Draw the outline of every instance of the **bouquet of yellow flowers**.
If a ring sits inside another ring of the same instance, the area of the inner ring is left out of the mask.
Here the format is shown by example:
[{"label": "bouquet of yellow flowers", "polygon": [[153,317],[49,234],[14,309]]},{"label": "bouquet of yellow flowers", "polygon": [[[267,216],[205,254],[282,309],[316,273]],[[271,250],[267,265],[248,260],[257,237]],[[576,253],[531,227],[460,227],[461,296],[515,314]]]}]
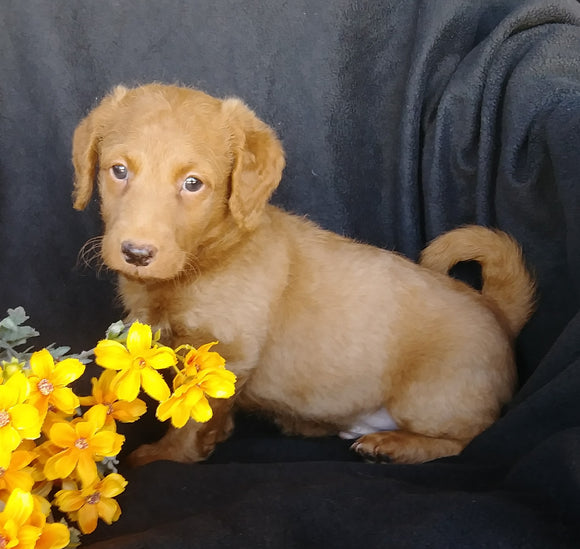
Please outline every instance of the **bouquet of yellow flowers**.
[{"label": "bouquet of yellow flowers", "polygon": [[[190,419],[203,423],[213,417],[208,398],[229,398],[234,394],[236,377],[225,366],[225,359],[211,349],[215,342],[196,348],[185,344],[175,349],[159,344],[159,333],[153,335],[151,326],[135,322],[127,328],[122,321],[111,325],[105,339],[98,342],[94,350],[76,355],[67,355],[69,348],[50,346],[39,351],[17,350],[38,332],[23,323],[28,319],[23,308],[8,309],[8,315],[0,324],[0,549],[59,549],[78,546],[80,534],[94,532],[99,519],[109,524],[117,520],[122,511],[114,498],[124,491],[127,482],[115,468],[125,437],[117,432],[117,422],[128,423],[138,420],[146,411],[146,403],[138,397],[142,390],[159,403],[155,416],[162,421],[169,419],[176,428],[182,427]],[[92,395],[79,397],[69,385],[84,375],[86,363],[94,356],[95,363],[103,368],[101,376],[92,379]],[[167,368],[175,369],[172,391],[159,371]],[[79,530],[69,525],[66,519],[77,523]],[[64,517],[59,523],[53,516],[58,513]]]}]

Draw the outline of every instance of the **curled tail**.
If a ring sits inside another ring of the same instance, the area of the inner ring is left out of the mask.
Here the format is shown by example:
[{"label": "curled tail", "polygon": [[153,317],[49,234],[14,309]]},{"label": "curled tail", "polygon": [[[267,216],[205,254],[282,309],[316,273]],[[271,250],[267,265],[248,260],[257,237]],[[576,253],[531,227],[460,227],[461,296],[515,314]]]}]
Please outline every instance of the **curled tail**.
[{"label": "curled tail", "polygon": [[433,240],[421,253],[420,264],[439,273],[446,274],[457,262],[474,260],[480,263],[482,270],[483,286],[481,292],[486,298],[490,299],[503,316],[513,337],[518,334],[532,313],[534,308],[535,284],[525,265],[519,245],[507,233],[478,226],[465,226],[446,233]]}]

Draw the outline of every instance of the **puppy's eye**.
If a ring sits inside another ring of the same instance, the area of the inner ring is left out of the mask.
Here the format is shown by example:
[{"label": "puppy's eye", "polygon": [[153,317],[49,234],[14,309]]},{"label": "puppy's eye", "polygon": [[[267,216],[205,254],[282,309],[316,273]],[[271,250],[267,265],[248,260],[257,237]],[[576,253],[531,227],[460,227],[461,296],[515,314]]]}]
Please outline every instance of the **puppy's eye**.
[{"label": "puppy's eye", "polygon": [[121,164],[117,164],[112,166],[111,171],[114,177],[119,180],[123,180],[127,179],[128,174],[128,170],[127,167]]},{"label": "puppy's eye", "polygon": [[192,192],[193,193],[199,191],[203,187],[204,183],[199,179],[193,176],[189,176],[183,181],[182,189],[188,192]]}]

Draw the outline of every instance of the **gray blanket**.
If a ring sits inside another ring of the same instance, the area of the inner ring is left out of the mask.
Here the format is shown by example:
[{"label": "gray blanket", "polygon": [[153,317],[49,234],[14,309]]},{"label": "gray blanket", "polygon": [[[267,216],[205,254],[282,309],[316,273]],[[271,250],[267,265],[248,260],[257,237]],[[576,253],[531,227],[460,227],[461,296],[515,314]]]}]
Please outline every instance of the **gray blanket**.
[{"label": "gray blanket", "polygon": [[[580,543],[580,314],[580,5],[573,0],[361,0],[262,2],[255,0],[0,0],[0,312],[22,304],[41,333],[40,343],[69,343],[77,350],[90,347],[122,313],[115,302],[113,276],[78,265],[77,254],[84,242],[101,231],[96,199],[84,214],[72,211],[70,147],[73,127],[111,86],[159,81],[197,86],[216,96],[239,95],[279,133],[287,152],[287,170],[273,202],[338,232],[415,257],[426,241],[448,229],[468,222],[500,227],[519,240],[539,285],[538,310],[519,338],[517,348],[521,387],[502,418],[457,457],[419,466],[372,465],[358,461],[341,440],[283,438],[272,426],[253,417],[241,417],[234,438],[220,446],[208,464],[189,466],[161,462],[133,471],[121,469],[131,483],[119,499],[124,513],[112,527],[101,526],[84,542],[93,548],[193,547],[575,547]],[[159,435],[153,422],[132,430],[132,445]]]}]

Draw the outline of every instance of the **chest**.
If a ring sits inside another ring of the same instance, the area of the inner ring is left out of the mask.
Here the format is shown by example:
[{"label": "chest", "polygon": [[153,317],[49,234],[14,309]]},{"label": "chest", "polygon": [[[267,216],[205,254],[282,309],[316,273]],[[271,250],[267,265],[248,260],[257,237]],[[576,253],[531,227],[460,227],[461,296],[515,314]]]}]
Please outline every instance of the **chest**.
[{"label": "chest", "polygon": [[147,285],[128,280],[120,281],[121,295],[130,320],[138,320],[150,324],[156,330],[161,330],[161,341],[172,346],[187,344],[198,347],[209,342],[217,341],[216,351],[223,355],[233,371],[238,374],[251,367],[256,361],[266,336],[272,296],[262,288],[257,289],[253,277],[239,277],[234,280],[228,277],[201,277],[187,284],[168,283],[161,285]]}]

